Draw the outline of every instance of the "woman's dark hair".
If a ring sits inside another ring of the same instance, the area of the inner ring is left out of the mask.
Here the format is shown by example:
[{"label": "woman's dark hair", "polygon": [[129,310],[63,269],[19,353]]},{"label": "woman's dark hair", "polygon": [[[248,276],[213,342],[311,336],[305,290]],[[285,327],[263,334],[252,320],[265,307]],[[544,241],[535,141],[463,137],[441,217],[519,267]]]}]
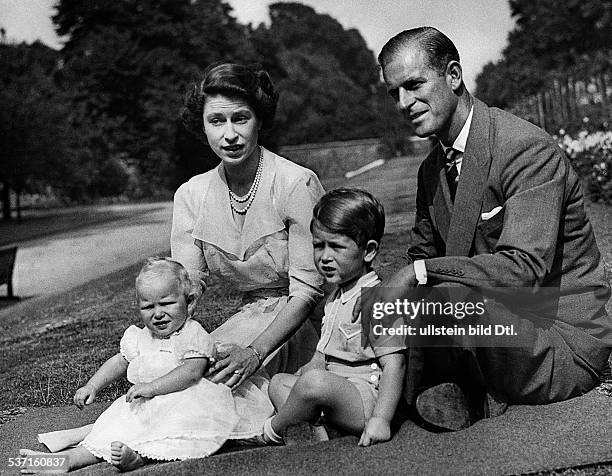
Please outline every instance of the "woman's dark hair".
[{"label": "woman's dark hair", "polygon": [[245,101],[253,110],[263,129],[271,127],[275,115],[278,96],[270,77],[266,71],[258,67],[251,67],[233,63],[224,62],[211,64],[205,71],[202,80],[197,83],[193,84],[186,96],[180,117],[186,129],[201,138],[203,134],[203,109],[207,96],[221,95]]},{"label": "woman's dark hair", "polygon": [[415,43],[425,52],[428,64],[435,71],[442,75],[450,61],[460,61],[459,53],[451,40],[441,32],[435,28],[431,27],[420,27],[403,31],[391,38],[383,47],[378,57],[378,62],[383,69],[388,61],[389,61],[405,47]]},{"label": "woman's dark hair", "polygon": [[315,206],[313,212],[313,218],[310,225],[311,233],[315,225],[331,232],[348,236],[361,247],[365,246],[370,239],[380,243],[384,233],[385,221],[385,215],[383,206],[373,195],[366,191],[357,189],[339,188],[326,193]]}]

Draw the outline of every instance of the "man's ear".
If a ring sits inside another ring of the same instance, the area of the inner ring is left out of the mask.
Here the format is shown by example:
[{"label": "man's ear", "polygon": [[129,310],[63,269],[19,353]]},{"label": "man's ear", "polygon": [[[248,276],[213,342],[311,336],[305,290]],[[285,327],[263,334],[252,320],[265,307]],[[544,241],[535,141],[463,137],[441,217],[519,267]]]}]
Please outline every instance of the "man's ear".
[{"label": "man's ear", "polygon": [[462,68],[460,63],[456,60],[452,60],[447,64],[445,73],[450,86],[453,91],[458,91],[463,83],[462,72]]},{"label": "man's ear", "polygon": [[369,240],[366,244],[366,246],[364,251],[364,255],[363,259],[366,263],[371,264],[378,252],[379,247],[379,243],[377,241],[373,240]]}]

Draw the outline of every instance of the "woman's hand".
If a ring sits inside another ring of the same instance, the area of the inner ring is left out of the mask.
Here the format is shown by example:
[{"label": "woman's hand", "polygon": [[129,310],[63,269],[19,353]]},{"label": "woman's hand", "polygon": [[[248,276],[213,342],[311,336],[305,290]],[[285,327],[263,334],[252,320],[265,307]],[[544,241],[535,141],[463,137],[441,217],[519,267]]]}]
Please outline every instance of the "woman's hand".
[{"label": "woman's hand", "polygon": [[75,393],[73,400],[75,404],[79,409],[83,409],[85,405],[88,405],[94,402],[97,392],[97,390],[91,384],[86,384],[86,385],[78,389]]},{"label": "woman's hand", "polygon": [[132,386],[128,391],[126,395],[126,402],[129,403],[138,398],[151,398],[155,396],[152,386],[148,383],[140,383]]},{"label": "woman's hand", "polygon": [[391,436],[390,424],[386,419],[379,417],[371,417],[367,422],[358,444],[361,446],[369,446],[373,444],[390,440]]},{"label": "woman's hand", "polygon": [[260,362],[259,357],[252,348],[244,348],[234,344],[226,347],[226,349],[219,351],[216,363],[210,366],[205,376],[213,383],[223,383],[232,389],[236,388],[259,368]]}]

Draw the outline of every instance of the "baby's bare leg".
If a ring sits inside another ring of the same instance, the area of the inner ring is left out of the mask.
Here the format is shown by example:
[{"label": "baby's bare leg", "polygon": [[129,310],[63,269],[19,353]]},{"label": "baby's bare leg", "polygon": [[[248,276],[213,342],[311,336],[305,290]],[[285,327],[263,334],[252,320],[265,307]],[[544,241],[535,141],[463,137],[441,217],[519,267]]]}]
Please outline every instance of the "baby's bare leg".
[{"label": "baby's bare leg", "polygon": [[[61,469],[55,472],[66,472],[75,470],[87,466],[95,464],[102,461],[102,459],[98,458],[82,446],[79,446],[65,451],[54,453],[39,452],[27,449],[21,449],[19,453],[21,457],[26,458],[38,457],[43,458],[61,458],[63,457],[67,459],[67,467]],[[41,465],[27,465],[21,470],[22,474],[30,474],[39,473],[41,470]],[[26,459],[26,463],[28,463],[28,459]]]},{"label": "baby's bare leg", "polygon": [[89,434],[94,424],[90,424],[81,427],[44,433],[38,435],[38,441],[46,446],[53,453],[78,444]]},{"label": "baby's bare leg", "polygon": [[111,443],[111,463],[121,471],[130,471],[145,465],[147,460],[141,456],[139,454],[123,443],[119,441],[115,441]]},{"label": "baby's bare leg", "polygon": [[328,420],[355,434],[360,434],[363,430],[365,423],[363,406],[360,393],[348,380],[325,370],[311,370],[297,379],[285,403],[271,421],[272,429],[278,434],[282,435],[288,426],[301,422],[311,422],[317,419],[323,409]]}]

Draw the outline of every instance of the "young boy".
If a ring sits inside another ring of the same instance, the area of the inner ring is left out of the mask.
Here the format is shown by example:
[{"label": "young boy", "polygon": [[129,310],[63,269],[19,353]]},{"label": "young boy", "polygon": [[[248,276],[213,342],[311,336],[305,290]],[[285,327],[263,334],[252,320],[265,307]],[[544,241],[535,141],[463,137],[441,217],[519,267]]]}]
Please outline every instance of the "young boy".
[{"label": "young boy", "polygon": [[384,229],[385,220],[383,207],[372,195],[364,191],[352,189],[338,189],[325,194],[315,206],[310,228],[313,235],[314,259],[318,272],[330,283],[336,286],[325,306],[321,337],[312,360],[293,374],[276,374],[270,383],[269,395],[279,412],[265,422],[263,439],[269,444],[283,444],[282,436],[288,426],[301,422],[314,422],[323,412],[327,421],[356,435],[361,434],[359,445],[364,446],[389,440],[391,436],[390,424],[401,395],[405,368],[404,347],[362,347],[361,317],[353,318],[352,311],[362,288],[378,285],[380,280],[372,268],[372,263],[377,254]]}]

